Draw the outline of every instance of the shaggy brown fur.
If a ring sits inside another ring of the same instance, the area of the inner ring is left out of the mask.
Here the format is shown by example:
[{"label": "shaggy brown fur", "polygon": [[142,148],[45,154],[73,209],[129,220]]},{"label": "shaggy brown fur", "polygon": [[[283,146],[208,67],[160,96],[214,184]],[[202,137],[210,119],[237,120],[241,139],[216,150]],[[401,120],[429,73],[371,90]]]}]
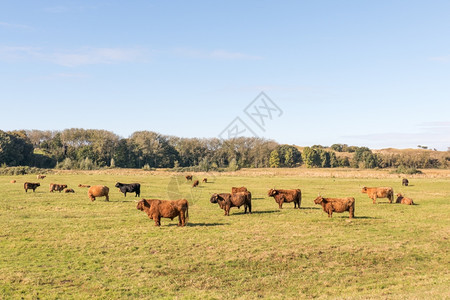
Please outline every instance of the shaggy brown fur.
[{"label": "shaggy brown fur", "polygon": [[405,197],[401,194],[400,193],[398,194],[397,195],[396,203],[399,203],[407,205],[414,205],[414,203],[412,199]]},{"label": "shaggy brown fur", "polygon": [[404,178],[403,180],[402,178],[402,186],[408,186],[409,184],[409,183],[408,179]]},{"label": "shaggy brown fur", "polygon": [[322,205],[323,209],[327,214],[328,212],[328,217],[332,217],[333,212],[337,212],[340,213],[345,211],[349,211],[349,217],[350,219],[354,217],[355,204],[355,200],[353,197],[341,198],[323,198],[322,196],[318,196],[314,201],[315,204],[319,204]]},{"label": "shaggy brown fur", "polygon": [[66,188],[67,188],[67,185],[63,184],[57,184],[51,183],[50,186],[49,190],[50,192],[57,191],[61,192],[62,191]]},{"label": "shaggy brown fur", "polygon": [[99,185],[94,185],[96,186],[91,186],[88,191],[88,197],[89,197],[91,201],[95,201],[96,197],[101,197],[105,196],[107,198],[104,200],[109,201],[109,189],[107,186]]},{"label": "shaggy brown fur", "polygon": [[162,217],[167,218],[173,219],[178,216],[179,220],[178,226],[185,226],[187,221],[189,217],[188,210],[188,202],[186,199],[172,200],[145,199],[141,199],[137,205],[137,209],[146,212],[149,218],[155,220],[155,226],[159,226],[162,224],[160,222]]},{"label": "shaggy brown fur", "polygon": [[231,192],[232,194],[240,192],[246,192],[248,191],[246,187],[242,186],[243,187],[232,187],[232,191]]},{"label": "shaggy brown fur", "polygon": [[244,213],[247,213],[247,207],[251,215],[251,193],[247,191],[248,192],[240,192],[232,194],[228,193],[222,193],[218,194],[216,193],[211,196],[210,201],[212,203],[218,203],[220,208],[224,210],[224,215],[229,217],[229,212],[231,207],[235,207],[240,208],[240,206],[244,206]]},{"label": "shaggy brown fur", "polygon": [[193,177],[192,175],[187,175],[185,176],[186,180],[191,181],[192,181]]},{"label": "shaggy brown fur", "polygon": [[361,192],[363,193],[367,193],[368,196],[373,200],[373,204],[376,204],[376,199],[379,198],[388,198],[390,203],[394,202],[393,201],[394,195],[393,189],[390,187],[363,187]]},{"label": "shaggy brown fur", "polygon": [[193,187],[197,187],[199,184],[199,180],[195,180],[192,186]]},{"label": "shaggy brown fur", "polygon": [[16,183],[16,180],[11,180],[10,183]]},{"label": "shaggy brown fur", "polygon": [[88,185],[79,184],[78,187],[86,188],[90,188],[92,186]]},{"label": "shaggy brown fur", "polygon": [[202,182],[205,183],[207,183],[207,178],[203,178]]},{"label": "shaggy brown fur", "polygon": [[47,176],[43,175],[39,175],[41,174],[37,175],[37,179],[40,180],[38,179],[43,179]]},{"label": "shaggy brown fur", "polygon": [[74,193],[76,192],[72,189],[65,189],[65,193]]},{"label": "shaggy brown fur", "polygon": [[35,189],[40,186],[40,183],[35,183],[25,182],[24,185],[25,192],[27,192],[28,189],[32,189],[34,193],[35,191]]},{"label": "shaggy brown fur", "polygon": [[282,205],[283,203],[287,203],[294,202],[294,209],[296,208],[300,208],[301,202],[301,190],[299,189],[292,189],[288,190],[282,189],[270,189],[268,192],[268,196],[273,197],[278,205],[279,205],[279,209],[282,209]]}]

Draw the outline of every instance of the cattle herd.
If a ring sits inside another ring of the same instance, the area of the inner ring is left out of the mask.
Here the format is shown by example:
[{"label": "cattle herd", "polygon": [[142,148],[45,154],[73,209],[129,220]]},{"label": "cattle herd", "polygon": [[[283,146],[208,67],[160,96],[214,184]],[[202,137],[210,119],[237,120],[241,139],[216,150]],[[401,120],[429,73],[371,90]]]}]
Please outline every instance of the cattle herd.
[{"label": "cattle herd", "polygon": [[[156,226],[160,226],[161,222],[161,218],[169,218],[172,220],[177,216],[179,219],[178,226],[185,226],[189,217],[188,210],[188,203],[187,199],[171,200],[147,199],[141,199],[137,204],[137,209],[146,212],[149,218],[154,220]],[[209,201],[214,204],[218,204],[220,208],[224,210],[224,215],[229,216],[231,207],[244,207],[244,213],[252,214],[252,193],[245,187],[231,187],[231,193],[213,193]],[[355,207],[355,200],[353,197],[339,198],[325,198],[319,195],[314,201],[315,204],[321,205],[323,209],[328,215],[328,217],[332,217],[333,212],[340,213],[348,211],[350,219],[354,217]],[[294,209],[300,209],[302,198],[302,193],[300,189],[271,189],[267,192],[269,197],[273,197],[281,210],[283,203],[294,203]],[[387,198],[391,204],[394,199],[394,192],[392,187],[363,187],[361,192],[367,194],[375,205],[378,198]],[[95,201],[96,197],[105,197],[105,201],[109,201],[109,187],[102,185],[89,185],[79,184],[78,187],[84,188],[88,188],[88,196],[91,201]],[[129,184],[117,182],[115,187],[126,196],[127,193],[135,193],[135,197],[140,197],[140,183],[131,183]],[[61,184],[49,183],[49,192],[55,191],[69,193],[74,193],[74,189],[69,189],[66,184]],[[413,200],[398,193],[396,203],[410,205],[414,205]],[[23,187],[26,193],[30,188],[34,193],[36,188],[40,187],[40,183],[25,182]],[[406,178],[402,180],[402,186],[408,186],[409,182]],[[193,175],[185,175],[187,181],[193,181]],[[192,188],[199,186],[199,180],[194,180]],[[46,175],[37,175],[37,179],[44,179]],[[203,178],[202,183],[208,183],[207,178]],[[12,179],[11,184],[17,181]]]}]

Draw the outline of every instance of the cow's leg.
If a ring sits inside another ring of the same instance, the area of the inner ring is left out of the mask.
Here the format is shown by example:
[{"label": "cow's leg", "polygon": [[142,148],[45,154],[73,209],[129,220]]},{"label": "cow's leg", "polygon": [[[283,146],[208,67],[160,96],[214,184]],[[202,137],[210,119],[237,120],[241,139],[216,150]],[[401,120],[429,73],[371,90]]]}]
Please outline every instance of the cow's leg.
[{"label": "cow's leg", "polygon": [[376,204],[376,201],[377,197],[375,196],[371,199],[373,200],[373,204]]},{"label": "cow's leg", "polygon": [[252,210],[252,206],[250,202],[248,205],[249,210],[249,214],[251,214],[252,213],[251,208]]},{"label": "cow's leg", "polygon": [[353,207],[350,207],[349,212],[349,217],[351,220],[354,216],[354,211]]},{"label": "cow's leg", "polygon": [[184,211],[181,211],[179,217],[179,226],[185,226],[185,216]]},{"label": "cow's leg", "polygon": [[106,197],[106,201],[109,201],[109,195],[108,194],[104,197]]},{"label": "cow's leg", "polygon": [[279,209],[283,209],[282,208],[283,201],[281,199],[278,203],[279,205]]},{"label": "cow's leg", "polygon": [[126,192],[124,192],[124,197],[126,197]]}]

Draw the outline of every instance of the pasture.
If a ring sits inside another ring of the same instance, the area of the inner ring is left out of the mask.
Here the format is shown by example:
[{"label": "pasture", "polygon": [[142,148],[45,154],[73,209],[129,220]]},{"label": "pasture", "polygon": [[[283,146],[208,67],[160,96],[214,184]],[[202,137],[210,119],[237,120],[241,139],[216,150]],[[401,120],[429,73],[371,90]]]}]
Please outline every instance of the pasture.
[{"label": "pasture", "polygon": [[[47,175],[35,192],[22,190],[24,181],[37,182],[36,175],[0,176],[0,299],[112,298],[243,299],[267,298],[279,299],[319,298],[378,299],[437,299],[450,298],[450,243],[450,172],[443,171],[417,176],[409,176],[411,187],[401,187],[401,178],[388,172],[344,169],[340,171],[300,169],[280,170],[243,170],[231,173],[193,173],[195,179],[209,178],[194,190],[184,177],[187,173],[153,172],[114,169],[109,171],[63,172]],[[114,185],[118,181],[128,183],[141,182],[141,198],[175,199],[182,197],[189,199],[189,223],[183,228],[176,226],[178,220],[162,219],[159,229],[144,213],[136,209],[134,193],[123,196]],[[243,215],[243,208],[232,208],[228,217],[208,199],[213,192],[229,192],[232,186],[246,186],[253,194],[253,215]],[[334,214],[332,219],[313,201],[319,192],[325,197],[356,197],[355,219],[348,220],[348,212]],[[414,199],[415,206],[388,204],[388,199],[378,199],[376,206],[361,190],[361,186],[392,186],[394,190]],[[301,210],[293,210],[293,203],[285,204],[280,211],[273,198],[267,197],[267,189],[274,188],[300,188],[302,192]],[[87,189],[77,187],[81,184],[106,184],[110,189],[110,203],[101,198],[92,203],[87,196]],[[66,184],[75,190],[75,194],[49,193],[48,186],[50,182]]]}]

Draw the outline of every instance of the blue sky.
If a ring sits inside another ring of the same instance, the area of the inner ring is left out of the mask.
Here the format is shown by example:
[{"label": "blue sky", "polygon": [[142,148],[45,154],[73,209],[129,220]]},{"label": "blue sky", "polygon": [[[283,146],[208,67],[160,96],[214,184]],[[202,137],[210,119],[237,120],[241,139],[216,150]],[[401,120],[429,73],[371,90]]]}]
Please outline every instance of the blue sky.
[{"label": "blue sky", "polygon": [[[218,137],[237,116],[254,134],[283,143],[302,145],[344,143],[375,148],[414,148],[419,144],[445,151],[450,144],[450,1],[157,1],[45,1],[3,1],[0,5],[0,95],[1,105],[0,130],[25,129],[60,130],[67,128],[93,128],[110,130],[125,138],[137,130],[148,130],[184,137]],[[263,91],[280,110],[266,118],[263,128],[257,126],[243,110]]]}]

